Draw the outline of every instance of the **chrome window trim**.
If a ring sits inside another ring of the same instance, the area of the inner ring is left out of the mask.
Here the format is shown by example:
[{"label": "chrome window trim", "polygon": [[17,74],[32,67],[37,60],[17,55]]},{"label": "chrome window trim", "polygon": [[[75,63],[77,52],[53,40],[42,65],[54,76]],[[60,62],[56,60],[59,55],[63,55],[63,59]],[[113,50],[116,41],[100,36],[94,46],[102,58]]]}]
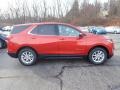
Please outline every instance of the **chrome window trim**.
[{"label": "chrome window trim", "polygon": [[[35,26],[29,31],[28,30],[28,34],[32,35],[41,36],[55,36],[68,37],[72,37],[70,38],[75,37],[76,37],[76,38],[80,36],[69,36],[57,35],[42,35],[30,33],[39,25],[37,25]],[[76,29],[76,31],[77,31],[77,30]]]}]

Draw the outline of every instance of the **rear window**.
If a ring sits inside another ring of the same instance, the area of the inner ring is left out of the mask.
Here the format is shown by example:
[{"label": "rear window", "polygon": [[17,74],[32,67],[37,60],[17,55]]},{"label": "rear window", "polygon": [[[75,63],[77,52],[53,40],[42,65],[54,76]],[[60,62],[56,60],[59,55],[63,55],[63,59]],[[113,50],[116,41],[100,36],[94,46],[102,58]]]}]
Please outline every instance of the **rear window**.
[{"label": "rear window", "polygon": [[25,25],[23,26],[14,26],[11,32],[11,34],[15,34],[19,33],[23,31],[29,27],[29,25]]}]

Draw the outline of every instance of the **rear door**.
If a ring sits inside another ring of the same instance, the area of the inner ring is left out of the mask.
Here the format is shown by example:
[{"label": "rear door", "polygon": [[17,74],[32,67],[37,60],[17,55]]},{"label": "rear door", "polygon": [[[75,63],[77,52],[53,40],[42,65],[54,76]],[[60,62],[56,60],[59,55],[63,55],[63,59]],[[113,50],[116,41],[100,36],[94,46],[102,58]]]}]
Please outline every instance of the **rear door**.
[{"label": "rear door", "polygon": [[47,24],[43,25],[40,25],[35,28],[31,33],[36,36],[32,37],[36,39],[34,40],[38,43],[36,45],[38,46],[35,46],[35,49],[36,47],[40,55],[41,54],[58,54],[59,53],[58,50],[58,40],[59,42],[58,37],[58,33],[57,26],[52,24]]}]

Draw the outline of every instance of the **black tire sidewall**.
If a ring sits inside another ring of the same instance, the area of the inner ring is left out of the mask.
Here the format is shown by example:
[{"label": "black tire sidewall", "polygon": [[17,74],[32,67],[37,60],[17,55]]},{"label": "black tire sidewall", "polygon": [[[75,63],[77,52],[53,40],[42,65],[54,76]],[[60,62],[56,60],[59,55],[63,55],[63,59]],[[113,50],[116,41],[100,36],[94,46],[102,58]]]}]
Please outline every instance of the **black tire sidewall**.
[{"label": "black tire sidewall", "polygon": [[[90,51],[89,56],[89,61],[93,64],[97,65],[102,64],[107,60],[107,51],[105,49],[101,48],[94,48],[94,49]],[[100,50],[104,52],[105,56],[105,57],[103,61],[99,63],[94,61],[93,59],[92,61],[92,55],[95,51],[99,50]]]},{"label": "black tire sidewall", "polygon": [[[18,54],[18,58],[21,64],[27,66],[31,66],[35,64],[36,64],[37,60],[37,55],[34,50],[27,48],[20,50],[20,52]],[[31,52],[34,56],[34,59],[32,63],[27,64],[22,61],[21,58],[22,53],[26,51],[27,51]]]}]

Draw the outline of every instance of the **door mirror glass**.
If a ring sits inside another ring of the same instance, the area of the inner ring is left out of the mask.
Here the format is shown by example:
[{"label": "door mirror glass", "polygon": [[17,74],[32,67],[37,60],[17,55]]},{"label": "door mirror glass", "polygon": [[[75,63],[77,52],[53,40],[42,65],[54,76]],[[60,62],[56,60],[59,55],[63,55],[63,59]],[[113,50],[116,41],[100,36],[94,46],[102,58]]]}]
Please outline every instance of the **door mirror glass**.
[{"label": "door mirror glass", "polygon": [[83,38],[85,35],[86,34],[80,33],[79,36],[79,38]]}]

